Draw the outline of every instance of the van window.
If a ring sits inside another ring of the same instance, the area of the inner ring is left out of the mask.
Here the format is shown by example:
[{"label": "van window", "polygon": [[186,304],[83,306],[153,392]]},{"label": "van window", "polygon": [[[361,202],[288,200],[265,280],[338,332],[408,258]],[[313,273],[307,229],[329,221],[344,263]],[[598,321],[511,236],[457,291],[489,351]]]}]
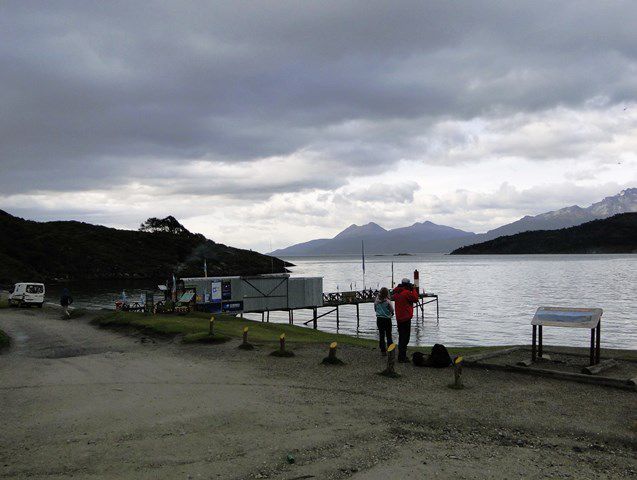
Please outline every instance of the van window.
[{"label": "van window", "polygon": [[43,292],[43,286],[41,285],[27,285],[26,290],[27,293],[32,294],[39,294]]}]

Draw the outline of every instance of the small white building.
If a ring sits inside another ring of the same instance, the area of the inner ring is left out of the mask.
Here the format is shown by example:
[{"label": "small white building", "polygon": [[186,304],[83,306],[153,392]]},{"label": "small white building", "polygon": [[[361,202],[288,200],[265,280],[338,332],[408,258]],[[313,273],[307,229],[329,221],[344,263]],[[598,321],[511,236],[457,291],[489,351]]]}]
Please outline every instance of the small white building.
[{"label": "small white building", "polygon": [[184,292],[192,292],[199,310],[208,311],[212,313],[229,312],[258,312],[319,307],[323,306],[323,277],[292,277],[288,274],[266,274],[268,275],[247,276],[182,278]]}]

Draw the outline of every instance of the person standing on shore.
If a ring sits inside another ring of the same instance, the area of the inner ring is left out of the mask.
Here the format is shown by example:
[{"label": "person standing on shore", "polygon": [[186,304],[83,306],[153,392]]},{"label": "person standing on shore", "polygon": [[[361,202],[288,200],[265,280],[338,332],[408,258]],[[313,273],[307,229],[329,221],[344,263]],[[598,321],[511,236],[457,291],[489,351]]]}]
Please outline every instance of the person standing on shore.
[{"label": "person standing on shore", "polygon": [[393,344],[392,335],[392,326],[391,319],[394,314],[394,310],[389,298],[389,290],[385,287],[383,287],[374,301],[374,306],[377,318],[377,326],[379,333],[379,347],[382,355],[386,356],[387,346]]},{"label": "person standing on shore", "polygon": [[60,300],[60,304],[62,307],[64,311],[66,318],[70,318],[69,306],[73,303],[73,299],[70,295],[68,288],[64,288],[61,295]]},{"label": "person standing on shore", "polygon": [[395,310],[397,325],[399,336],[398,351],[398,361],[401,363],[408,363],[407,352],[407,347],[410,340],[411,324],[411,320],[413,316],[413,304],[418,302],[418,288],[411,284],[409,278],[403,278],[401,282],[393,291],[393,299],[395,303]]}]

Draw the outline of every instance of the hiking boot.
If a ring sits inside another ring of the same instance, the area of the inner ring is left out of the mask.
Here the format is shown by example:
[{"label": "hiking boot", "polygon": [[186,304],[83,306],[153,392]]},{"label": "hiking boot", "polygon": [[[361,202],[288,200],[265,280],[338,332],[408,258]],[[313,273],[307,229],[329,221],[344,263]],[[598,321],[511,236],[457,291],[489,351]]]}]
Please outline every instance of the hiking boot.
[{"label": "hiking boot", "polygon": [[409,359],[406,357],[401,357],[403,358],[398,358],[398,362],[401,363],[411,363]]}]

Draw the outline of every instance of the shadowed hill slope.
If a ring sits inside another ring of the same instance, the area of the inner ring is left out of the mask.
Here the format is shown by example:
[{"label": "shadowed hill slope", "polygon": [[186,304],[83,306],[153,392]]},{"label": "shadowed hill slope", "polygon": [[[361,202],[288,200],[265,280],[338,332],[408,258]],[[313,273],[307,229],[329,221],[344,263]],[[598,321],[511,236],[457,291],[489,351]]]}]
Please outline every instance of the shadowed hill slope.
[{"label": "shadowed hill slope", "polygon": [[122,230],[73,221],[38,222],[21,219],[0,210],[0,283],[6,284],[23,281],[80,280],[116,278],[167,278],[174,273],[183,276],[202,276],[205,257],[209,275],[246,275],[276,272],[284,272],[287,264],[281,260],[254,252],[235,248],[216,243],[199,234],[194,234],[184,229],[179,233]]},{"label": "shadowed hill slope", "polygon": [[508,236],[504,236],[482,243],[466,246],[453,251],[452,254],[567,254],[590,253],[637,253],[637,213],[623,213],[606,219],[593,221],[573,227],[556,230],[529,231]]}]

